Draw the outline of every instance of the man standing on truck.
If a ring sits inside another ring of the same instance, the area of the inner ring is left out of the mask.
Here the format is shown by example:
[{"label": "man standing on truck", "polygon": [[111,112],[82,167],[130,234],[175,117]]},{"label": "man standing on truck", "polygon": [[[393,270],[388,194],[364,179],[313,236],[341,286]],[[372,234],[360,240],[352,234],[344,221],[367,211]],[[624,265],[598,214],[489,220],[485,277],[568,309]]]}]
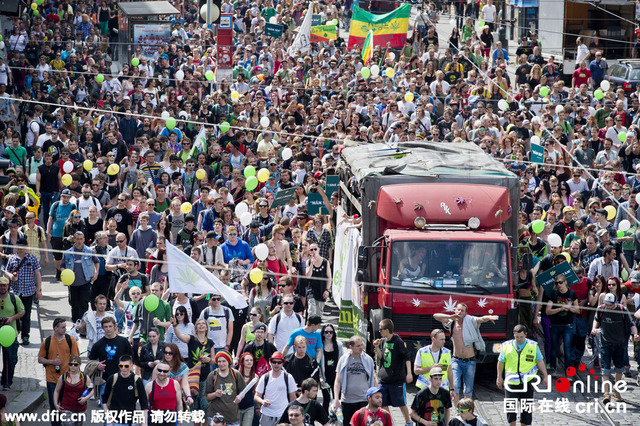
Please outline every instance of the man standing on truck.
[{"label": "man standing on truck", "polygon": [[457,403],[457,399],[460,394],[462,382],[464,382],[464,397],[472,397],[476,366],[475,351],[485,351],[485,344],[479,330],[480,325],[489,321],[494,322],[500,318],[496,315],[487,315],[480,317],[471,316],[467,314],[468,309],[466,304],[460,302],[456,307],[453,315],[447,314],[434,314],[434,319],[443,323],[445,328],[451,331],[451,336],[453,343],[453,358],[451,364],[451,368],[453,373],[454,389],[454,402]]},{"label": "man standing on truck", "polygon": [[380,362],[379,374],[380,384],[383,390],[383,409],[387,411],[389,405],[400,408],[405,420],[405,426],[411,426],[411,420],[406,399],[406,383],[411,383],[413,379],[411,372],[411,364],[410,355],[405,343],[400,336],[394,333],[394,324],[392,320],[388,319],[383,319],[379,325],[380,334],[383,339],[376,339],[373,343],[376,353],[376,357]]}]

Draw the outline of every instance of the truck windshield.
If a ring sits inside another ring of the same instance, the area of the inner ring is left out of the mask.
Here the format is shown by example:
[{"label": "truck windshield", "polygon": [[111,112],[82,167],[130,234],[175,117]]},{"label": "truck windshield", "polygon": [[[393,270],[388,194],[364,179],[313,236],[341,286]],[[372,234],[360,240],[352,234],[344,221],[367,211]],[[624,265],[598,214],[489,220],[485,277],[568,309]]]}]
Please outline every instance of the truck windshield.
[{"label": "truck windshield", "polygon": [[391,284],[397,286],[393,291],[407,293],[415,293],[417,288],[437,288],[448,289],[463,292],[489,294],[507,294],[509,289],[509,275],[507,263],[507,253],[506,244],[499,242],[467,241],[394,241],[391,246]]}]

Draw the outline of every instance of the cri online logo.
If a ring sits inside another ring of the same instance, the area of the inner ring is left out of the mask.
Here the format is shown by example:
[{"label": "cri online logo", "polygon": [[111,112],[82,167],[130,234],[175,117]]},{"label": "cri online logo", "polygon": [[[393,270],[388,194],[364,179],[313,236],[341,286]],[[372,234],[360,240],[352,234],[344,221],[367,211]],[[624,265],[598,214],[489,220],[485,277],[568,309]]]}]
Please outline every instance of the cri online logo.
[{"label": "cri online logo", "polygon": [[[595,370],[590,368],[589,373],[584,381],[580,379],[575,379],[572,384],[568,378],[562,377],[557,379],[553,382],[553,386],[558,393],[566,393],[573,389],[573,393],[588,393],[611,392],[614,390],[623,393],[627,391],[626,382],[622,380],[613,384],[610,382],[600,383],[598,376],[594,375]],[[535,391],[542,393],[550,393],[553,391],[551,381],[548,381],[546,388],[541,386],[541,377],[537,375],[524,375],[525,384],[522,389],[512,389],[507,381],[504,386],[508,391],[516,393],[523,393],[527,391],[528,386],[532,386]],[[576,376],[577,372],[576,368],[572,367],[566,368],[566,376],[572,377]],[[582,372],[586,371],[586,365],[580,364],[577,369]]]}]

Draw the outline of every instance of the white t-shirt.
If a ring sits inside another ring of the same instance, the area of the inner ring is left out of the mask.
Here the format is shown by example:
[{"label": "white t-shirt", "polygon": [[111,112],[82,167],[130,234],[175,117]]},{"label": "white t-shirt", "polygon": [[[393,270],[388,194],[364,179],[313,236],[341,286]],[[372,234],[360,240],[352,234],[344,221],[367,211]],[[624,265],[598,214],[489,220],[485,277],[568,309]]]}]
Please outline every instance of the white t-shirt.
[{"label": "white t-shirt", "polygon": [[491,5],[491,6],[487,4],[482,9],[483,16],[486,23],[494,23],[495,21],[496,13],[496,9],[495,5]]},{"label": "white t-shirt", "polygon": [[85,219],[89,217],[89,208],[92,206],[96,206],[98,213],[100,213],[102,209],[102,205],[98,199],[90,195],[90,199],[85,199],[84,197],[80,197],[77,201],[77,207],[81,214],[81,218]]},{"label": "white t-shirt", "polygon": [[[274,335],[274,344],[278,351],[282,351],[286,345],[289,337],[293,331],[303,326],[304,326],[304,320],[299,320],[299,315],[294,313],[290,316],[288,316],[283,312],[276,314],[280,316],[280,320],[278,323],[275,318],[269,322],[269,326],[268,333]],[[277,334],[276,331],[276,321],[277,323]]]},{"label": "white t-shirt", "polygon": [[[259,381],[255,392],[262,394],[264,399],[268,399],[271,403],[269,407],[264,406],[260,409],[264,415],[272,417],[281,417],[289,404],[289,398],[287,394],[287,387],[285,381],[285,375],[283,371],[276,379],[272,375],[273,372],[268,372],[269,378],[266,391],[265,393],[265,378],[267,375],[262,376]],[[288,388],[290,392],[294,392],[298,389],[292,374],[286,374],[289,382]]]},{"label": "white t-shirt", "polygon": [[[219,310],[214,312],[210,307],[205,308],[200,314],[200,318],[207,319],[209,328],[208,337],[214,342],[214,346],[216,349],[225,347],[227,343],[227,331],[230,323],[235,321],[232,310],[221,305]],[[225,310],[228,310],[228,314],[225,314]]]},{"label": "white t-shirt", "polygon": [[587,46],[583,43],[577,48],[576,60],[575,64],[579,65],[580,62],[589,54],[589,50]]}]

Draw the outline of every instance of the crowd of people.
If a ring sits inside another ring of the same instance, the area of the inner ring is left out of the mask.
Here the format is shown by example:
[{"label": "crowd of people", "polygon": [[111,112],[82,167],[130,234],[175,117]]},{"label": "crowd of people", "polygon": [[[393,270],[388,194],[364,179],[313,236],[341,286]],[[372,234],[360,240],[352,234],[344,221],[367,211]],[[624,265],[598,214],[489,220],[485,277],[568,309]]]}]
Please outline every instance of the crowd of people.
[{"label": "crowd of people", "polygon": [[[419,351],[413,366],[390,321],[381,323],[383,342],[374,342],[377,361],[365,353],[363,340],[353,336],[344,352],[332,324],[321,324],[325,303],[331,297],[332,253],[338,218],[338,192],[325,192],[326,177],[338,174],[341,147],[366,143],[428,140],[445,143],[475,143],[521,178],[521,204],[518,213],[521,246],[517,295],[521,302],[518,345],[540,337],[546,369],[558,371],[558,348],[564,344],[564,367],[580,363],[589,340],[593,365],[620,378],[631,358],[624,345],[634,333],[631,315],[610,315],[611,309],[633,314],[640,305],[640,235],[637,230],[640,185],[639,90],[632,93],[611,86],[600,41],[579,44],[575,74],[566,86],[535,33],[522,39],[514,60],[493,36],[501,16],[493,2],[454,3],[455,25],[448,39],[438,36],[439,15],[450,13],[445,2],[424,4],[403,47],[375,46],[365,74],[359,49],[348,49],[344,34],[300,52],[289,49],[309,7],[324,23],[337,20],[339,28],[349,28],[353,2],[222,1],[222,12],[233,14],[234,46],[232,78],[211,82],[208,71],[217,71],[215,34],[197,22],[200,12],[197,1],[172,1],[181,14],[170,17],[171,39],[154,47],[134,45],[130,57],[114,59],[119,51],[117,6],[114,1],[38,2],[15,19],[3,42],[7,58],[0,58],[0,154],[3,164],[0,301],[3,322],[16,328],[21,340],[4,349],[1,387],[11,389],[19,344],[29,345],[31,310],[42,296],[41,268],[54,259],[57,280],[65,281],[65,270],[74,271],[69,293],[73,331],[89,342],[86,366],[63,318],[54,321],[54,333],[40,348],[39,361],[46,366],[50,408],[80,413],[97,397],[104,408],[132,412],[138,403],[141,409],[175,411],[187,407],[207,413],[195,423],[260,425],[328,423],[330,412],[355,425],[392,423],[383,407],[400,406],[406,424],[476,424],[472,394],[475,360],[461,337],[466,306],[438,318],[451,329],[455,352],[446,354],[443,330],[432,330],[433,344]],[[245,296],[249,308],[236,309],[216,294],[172,294],[168,280],[167,244],[173,244]],[[535,276],[568,261],[578,280],[570,285],[560,277],[549,294],[536,284]],[[403,390],[414,372],[422,390],[409,405]],[[266,22],[284,25],[281,38],[265,36]],[[310,214],[309,194],[323,198],[319,213]],[[271,207],[279,191],[292,191],[281,207]],[[149,312],[143,301],[152,294],[159,299],[159,307]],[[533,160],[534,144],[543,146],[542,163]],[[265,243],[269,255],[261,261],[254,251]],[[262,269],[264,278],[254,283],[250,270]],[[502,354],[503,367],[510,373],[510,353]],[[473,318],[475,329],[492,317]],[[238,205],[246,206],[250,215],[244,220]],[[625,335],[614,331],[628,325]],[[266,171],[256,182],[255,171]]]}]

